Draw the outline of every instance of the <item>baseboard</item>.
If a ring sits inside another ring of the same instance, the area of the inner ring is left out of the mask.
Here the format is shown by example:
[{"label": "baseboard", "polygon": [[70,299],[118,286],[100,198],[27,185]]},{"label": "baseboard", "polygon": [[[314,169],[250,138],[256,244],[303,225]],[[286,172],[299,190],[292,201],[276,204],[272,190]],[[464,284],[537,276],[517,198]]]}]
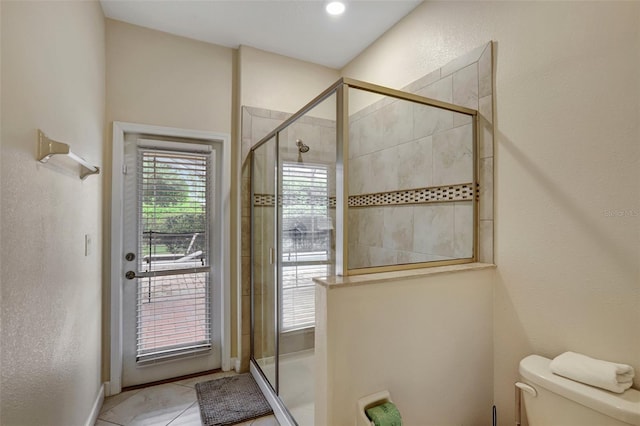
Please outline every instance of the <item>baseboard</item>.
[{"label": "baseboard", "polygon": [[87,420],[86,426],[91,426],[95,425],[104,402],[105,395],[104,391],[106,383],[101,385],[91,410],[89,417]]},{"label": "baseboard", "polygon": [[241,359],[239,358],[232,358],[232,363],[236,372],[239,373],[241,372]]}]

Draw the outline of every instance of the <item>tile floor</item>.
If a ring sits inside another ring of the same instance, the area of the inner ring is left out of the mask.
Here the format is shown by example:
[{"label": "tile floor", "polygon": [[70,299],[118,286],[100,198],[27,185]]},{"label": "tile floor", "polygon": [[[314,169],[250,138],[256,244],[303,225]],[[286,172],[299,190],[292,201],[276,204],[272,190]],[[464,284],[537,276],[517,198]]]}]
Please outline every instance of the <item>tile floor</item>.
[{"label": "tile floor", "polygon": [[[196,383],[237,374],[233,372],[222,372],[209,375],[125,392],[105,399],[103,406],[95,426],[131,426],[135,425],[156,426],[202,426],[195,388]],[[240,426],[280,426],[275,417],[273,415],[238,424]]]},{"label": "tile floor", "polygon": [[[280,376],[280,396],[282,400],[286,405],[298,424],[302,426],[314,426],[314,350],[305,350],[303,351],[281,355],[279,372]],[[267,377],[275,377],[275,365],[272,363],[263,363],[261,367],[265,373]]]}]

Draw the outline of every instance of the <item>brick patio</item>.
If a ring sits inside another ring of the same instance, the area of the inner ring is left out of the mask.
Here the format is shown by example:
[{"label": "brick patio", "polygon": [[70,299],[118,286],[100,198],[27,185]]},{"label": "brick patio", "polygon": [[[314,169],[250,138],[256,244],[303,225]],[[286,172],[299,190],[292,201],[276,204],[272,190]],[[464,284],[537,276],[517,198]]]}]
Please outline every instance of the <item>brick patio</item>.
[{"label": "brick patio", "polygon": [[[177,275],[149,278],[142,278],[138,279],[139,292],[138,321],[140,332],[138,336],[139,350],[146,352],[174,348],[181,345],[189,346],[209,340],[209,325],[207,320],[208,306],[207,294],[205,290],[208,277],[208,273],[191,274]],[[151,293],[148,292],[151,284]]]}]

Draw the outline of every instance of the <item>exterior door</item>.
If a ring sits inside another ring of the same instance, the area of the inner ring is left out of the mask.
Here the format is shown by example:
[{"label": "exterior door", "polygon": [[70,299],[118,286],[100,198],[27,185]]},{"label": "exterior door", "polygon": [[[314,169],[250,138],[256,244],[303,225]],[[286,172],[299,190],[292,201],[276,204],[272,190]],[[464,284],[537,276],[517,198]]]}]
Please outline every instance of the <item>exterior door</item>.
[{"label": "exterior door", "polygon": [[123,253],[124,264],[123,289],[123,342],[122,387],[153,382],[221,367],[221,316],[219,299],[221,292],[221,267],[217,263],[221,243],[220,226],[219,174],[221,156],[217,154],[216,146],[208,143],[186,143],[145,138],[135,134],[125,134]]}]

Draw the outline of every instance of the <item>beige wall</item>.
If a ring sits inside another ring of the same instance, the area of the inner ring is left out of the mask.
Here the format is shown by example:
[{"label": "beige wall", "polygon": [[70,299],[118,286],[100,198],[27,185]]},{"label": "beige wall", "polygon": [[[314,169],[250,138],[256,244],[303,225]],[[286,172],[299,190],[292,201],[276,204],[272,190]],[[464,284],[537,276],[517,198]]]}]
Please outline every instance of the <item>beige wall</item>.
[{"label": "beige wall", "polygon": [[[234,53],[232,49],[214,45],[107,19],[106,24],[107,91],[106,113],[108,132],[106,159],[110,163],[111,153],[111,126],[113,121],[121,121],[232,134],[232,108],[234,61]],[[103,371],[105,381],[109,373],[109,305],[106,301],[104,353],[105,360]],[[105,164],[105,209],[110,209],[111,185],[110,164]],[[105,297],[108,301],[110,279],[109,272],[110,265],[107,259],[105,266]],[[107,221],[104,232],[109,236],[111,231]],[[235,291],[236,280],[233,273],[231,285]],[[232,221],[231,235],[235,235],[235,222]],[[108,242],[104,246],[105,253],[110,253]],[[232,256],[232,269],[236,258]],[[236,213],[232,206],[232,217]]]},{"label": "beige wall", "polygon": [[107,122],[122,121],[181,128],[231,133],[232,70],[233,49],[168,34],[113,20],[107,18]]},{"label": "beige wall", "polygon": [[[340,74],[338,70],[310,63],[245,46],[239,48],[241,105],[268,109],[290,113],[296,112],[339,78]],[[335,116],[335,111],[331,114]]]},{"label": "beige wall", "polygon": [[498,266],[494,297],[495,367],[494,397],[502,424],[513,420],[513,384],[517,376],[518,361],[530,352],[552,357],[568,349],[601,358],[640,366],[640,170],[638,166],[640,131],[640,3],[436,2],[424,3],[342,70],[344,75],[398,88],[454,58],[490,40],[496,40],[496,182],[495,260]]},{"label": "beige wall", "polygon": [[[2,295],[2,346],[1,425],[78,425],[86,423],[101,386],[100,369],[101,279],[102,257],[101,243],[103,175],[91,176],[82,181],[74,164],[54,157],[46,165],[36,162],[36,129],[40,128],[52,138],[70,143],[71,149],[97,165],[103,166],[105,82],[105,55],[104,18],[98,2],[20,2],[2,1],[2,73],[1,220]],[[84,234],[89,234],[93,241],[90,254],[85,257]]]},{"label": "beige wall", "polygon": [[[355,425],[357,400],[386,389],[401,413],[404,425],[486,425],[491,423],[492,383],[492,285],[495,278],[495,269],[487,269],[434,275],[347,286],[316,286],[316,425]],[[367,276],[355,277],[366,281]]]}]

